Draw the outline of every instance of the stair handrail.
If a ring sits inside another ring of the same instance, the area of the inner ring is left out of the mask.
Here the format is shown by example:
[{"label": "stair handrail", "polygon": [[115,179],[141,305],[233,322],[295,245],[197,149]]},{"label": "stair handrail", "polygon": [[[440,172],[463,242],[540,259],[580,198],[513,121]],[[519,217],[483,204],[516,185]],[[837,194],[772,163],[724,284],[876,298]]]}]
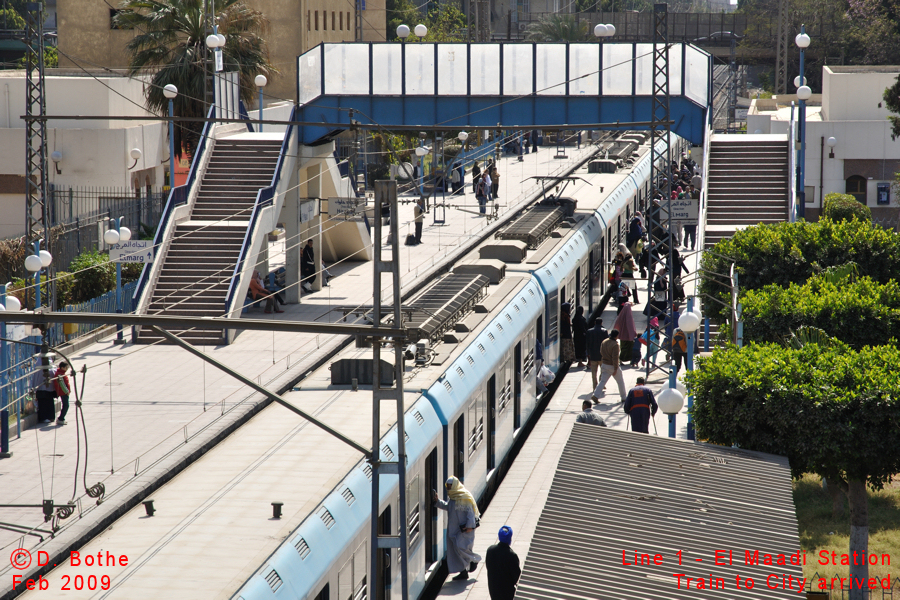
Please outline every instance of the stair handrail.
[{"label": "stair handrail", "polygon": [[796,136],[795,109],[795,105],[792,100],[791,107],[791,113],[788,134],[789,138],[788,155],[788,182],[789,204],[789,222],[796,222],[798,209],[797,204],[797,191],[795,183],[795,169],[797,168],[795,156]]},{"label": "stair handrail", "polygon": [[698,217],[697,248],[702,251],[705,247],[705,232],[708,206],[709,168],[712,130],[712,109],[708,107],[706,113],[706,130],[704,138],[703,149],[702,184],[700,196],[700,203]]},{"label": "stair handrail", "polygon": [[[230,315],[234,300],[234,296],[238,288],[244,264],[250,252],[250,247],[257,222],[262,209],[273,204],[276,188],[280,180],[285,158],[288,154],[294,127],[288,125],[270,186],[259,190],[251,213],[250,220],[242,244],[240,253],[234,269],[225,300],[225,314]],[[290,120],[294,121],[297,115],[298,108],[295,104],[292,110]]]},{"label": "stair handrail", "polygon": [[[146,263],[143,268],[132,299],[134,308],[139,306],[141,296],[144,291],[149,280],[154,263],[161,259],[158,254],[163,242],[170,218],[176,207],[185,204],[189,198],[193,186],[197,179],[197,174],[201,158],[206,148],[207,142],[211,135],[215,117],[215,105],[212,105],[208,113],[208,119],[203,128],[199,142],[193,156],[188,178],[184,185],[172,187],[165,206],[162,212],[153,242],[153,249],[156,256],[153,263]],[[170,185],[174,180],[174,155],[170,159]]]}]

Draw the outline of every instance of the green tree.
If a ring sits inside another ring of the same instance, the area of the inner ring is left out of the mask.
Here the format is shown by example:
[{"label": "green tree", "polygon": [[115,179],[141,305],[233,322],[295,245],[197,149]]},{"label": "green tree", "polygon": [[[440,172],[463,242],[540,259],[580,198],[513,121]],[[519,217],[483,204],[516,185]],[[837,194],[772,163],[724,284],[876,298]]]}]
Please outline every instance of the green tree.
[{"label": "green tree", "polygon": [[[131,74],[150,73],[151,83],[147,90],[147,103],[150,110],[160,113],[167,111],[168,102],[163,93],[164,85],[173,84],[180,90],[175,100],[175,115],[183,117],[205,117],[204,78],[210,76],[203,60],[206,32],[203,0],[126,0],[114,19],[118,27],[140,31],[125,47],[130,56],[129,70]],[[252,9],[241,0],[219,0],[215,8],[219,16],[219,32],[226,36],[223,58],[226,70],[239,70],[241,97],[248,105],[253,99],[255,92],[253,80],[257,74],[271,75],[278,72],[269,60],[268,47],[263,37],[269,24],[260,11]],[[179,157],[183,148],[192,154],[202,130],[202,122],[176,126],[176,153]]]},{"label": "green tree", "polygon": [[787,288],[771,285],[759,290],[749,290],[742,297],[745,342],[779,342],[790,338],[792,332],[804,327],[816,328],[856,349],[891,343],[892,338],[900,339],[900,284],[894,279],[882,285],[867,277],[855,280],[851,277],[832,277],[830,273],[822,273],[801,284],[792,284]]},{"label": "green tree", "polygon": [[[847,495],[850,508],[850,529],[849,554],[866,555],[868,547],[867,485],[880,490],[900,468],[900,351],[895,347],[871,347],[855,352],[840,344],[826,348],[811,343],[799,349],[751,344],[742,348],[730,347],[701,360],[699,369],[687,373],[687,385],[695,396],[693,415],[698,437],[713,443],[788,456],[794,477],[810,472],[826,477],[830,486],[837,485]],[[854,583],[849,598],[862,600],[868,573],[867,561],[849,567]]]},{"label": "green tree", "polygon": [[[44,66],[47,68],[54,68],[58,67],[58,52],[56,48],[51,46],[45,46],[44,51]],[[16,64],[18,68],[22,69],[26,68],[26,59],[24,56],[18,60]]]},{"label": "green tree", "polygon": [[16,11],[10,8],[6,8],[4,9],[0,9],[0,27],[7,29],[24,30],[26,25],[24,18]]},{"label": "green tree", "polygon": [[733,261],[739,276],[739,289],[741,294],[773,284],[786,287],[793,283],[801,283],[827,268],[852,262],[858,263],[860,276],[867,276],[883,284],[894,278],[900,278],[900,236],[869,222],[856,220],[835,222],[823,217],[816,223],[802,222],[751,226],[718,243],[701,258],[701,268],[705,274],[700,283],[700,293],[718,299],[704,304],[709,316],[722,319],[728,315],[718,302],[730,305],[730,291],[719,282],[721,278],[711,274],[728,274]]},{"label": "green tree", "polygon": [[555,13],[543,18],[539,21],[529,25],[526,31],[526,40],[536,42],[574,42],[585,41],[589,39],[588,22],[584,20],[579,20],[572,14],[559,14]]}]

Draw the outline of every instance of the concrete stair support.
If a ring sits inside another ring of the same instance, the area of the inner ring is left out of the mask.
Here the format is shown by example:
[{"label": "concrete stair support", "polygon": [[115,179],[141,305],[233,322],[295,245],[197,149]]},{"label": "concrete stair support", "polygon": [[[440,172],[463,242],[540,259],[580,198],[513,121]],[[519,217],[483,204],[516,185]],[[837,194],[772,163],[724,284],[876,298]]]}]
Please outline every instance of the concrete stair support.
[{"label": "concrete stair support", "polygon": [[778,223],[787,221],[790,183],[788,171],[788,143],[785,136],[713,135],[710,144],[708,180],[706,182],[708,199],[705,238],[705,247],[710,248],[720,240],[729,238],[739,229],[761,223]]},{"label": "concrete stair support", "polygon": [[[189,219],[176,225],[173,238],[161,259],[162,263],[146,313],[170,316],[224,316],[227,293],[259,190],[271,184],[281,148],[281,141],[235,139],[217,139],[208,165],[203,175]],[[172,331],[194,345],[217,345],[225,342],[223,336],[217,331]],[[151,330],[143,329],[138,336],[139,343],[161,342],[162,336]]]}]

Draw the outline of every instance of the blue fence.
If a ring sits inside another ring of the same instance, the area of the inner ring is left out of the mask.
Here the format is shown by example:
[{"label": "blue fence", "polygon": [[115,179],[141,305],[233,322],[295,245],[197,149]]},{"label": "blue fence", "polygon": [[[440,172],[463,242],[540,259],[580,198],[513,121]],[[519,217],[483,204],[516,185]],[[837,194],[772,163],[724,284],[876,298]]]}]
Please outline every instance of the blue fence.
[{"label": "blue fence", "polygon": [[[13,343],[4,344],[9,367],[6,371],[4,381],[8,382],[8,387],[0,392],[0,406],[9,406],[11,414],[18,416],[22,414],[26,397],[31,390],[30,379],[33,370],[32,357],[39,349],[29,345]],[[116,292],[113,290],[97,298],[73,305],[66,306],[63,310],[67,312],[116,313]],[[51,347],[61,345],[69,339],[73,339],[91,332],[103,326],[94,324],[76,324],[77,330],[66,336],[62,324],[54,324],[48,331],[48,342]],[[131,282],[122,286],[122,297],[125,312],[132,312],[131,299],[138,282]],[[36,334],[21,341],[37,344],[41,344],[41,337]]]}]

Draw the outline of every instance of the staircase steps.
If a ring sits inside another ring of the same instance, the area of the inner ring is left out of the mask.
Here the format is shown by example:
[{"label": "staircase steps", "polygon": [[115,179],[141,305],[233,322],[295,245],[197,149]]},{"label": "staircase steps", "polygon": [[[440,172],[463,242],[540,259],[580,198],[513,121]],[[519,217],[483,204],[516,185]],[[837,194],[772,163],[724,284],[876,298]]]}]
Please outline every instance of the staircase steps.
[{"label": "staircase steps", "polygon": [[[281,142],[276,140],[230,140],[226,138],[216,141],[211,158],[203,175],[189,220],[176,226],[173,238],[165,254],[146,314],[199,317],[207,316],[218,317],[224,315],[226,297],[259,190],[271,184],[281,149]],[[222,333],[214,330],[171,330],[194,345],[218,345],[224,342]],[[167,342],[160,334],[145,328],[138,336],[139,343]]]}]

